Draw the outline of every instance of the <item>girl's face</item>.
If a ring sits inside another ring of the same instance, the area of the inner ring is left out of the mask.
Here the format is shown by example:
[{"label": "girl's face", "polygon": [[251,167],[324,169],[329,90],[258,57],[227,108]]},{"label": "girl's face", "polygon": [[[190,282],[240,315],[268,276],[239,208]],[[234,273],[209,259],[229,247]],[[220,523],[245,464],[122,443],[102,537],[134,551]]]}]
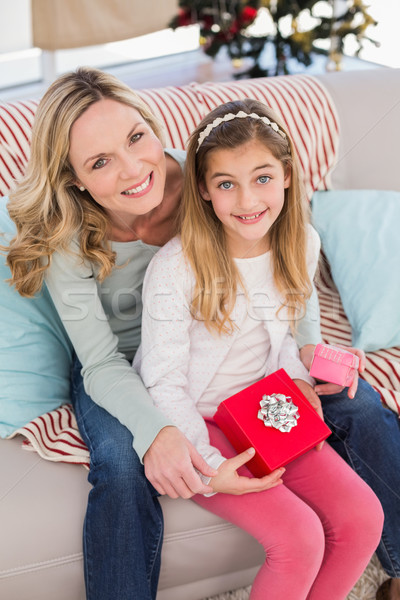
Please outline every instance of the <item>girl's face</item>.
[{"label": "girl's face", "polygon": [[166,163],[162,145],[160,141],[138,111],[129,106],[110,99],[102,99],[89,107],[76,121],[71,128],[69,158],[76,175],[76,185],[85,187],[97,203],[106,209],[114,229],[126,231],[133,227],[137,216],[147,214],[160,204],[163,198],[166,173]]},{"label": "girl's face", "polygon": [[218,219],[222,222],[231,256],[241,258],[257,256],[269,250],[268,232],[280,213],[284,203],[284,190],[290,186],[290,173],[285,174],[282,163],[273,156],[266,146],[257,140],[253,140],[233,149],[216,149],[210,152],[207,161],[204,189],[201,185],[200,190],[204,199],[212,202],[213,208]]}]

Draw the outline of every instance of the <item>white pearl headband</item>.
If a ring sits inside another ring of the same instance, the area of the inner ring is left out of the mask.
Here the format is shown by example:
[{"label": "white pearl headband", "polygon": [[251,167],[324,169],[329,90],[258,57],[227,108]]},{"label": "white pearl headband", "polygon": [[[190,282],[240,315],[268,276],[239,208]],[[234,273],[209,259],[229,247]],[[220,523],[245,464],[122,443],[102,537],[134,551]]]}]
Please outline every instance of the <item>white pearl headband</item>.
[{"label": "white pearl headband", "polygon": [[238,118],[249,118],[258,119],[270,127],[283,138],[286,139],[287,138],[286,134],[277,124],[266,117],[265,116],[261,116],[255,113],[251,113],[249,114],[243,111],[239,111],[239,112],[235,114],[231,113],[227,113],[224,117],[219,117],[215,119],[212,123],[208,124],[205,128],[200,134],[198,140],[197,153],[205,138],[210,134],[212,130],[222,123]]}]

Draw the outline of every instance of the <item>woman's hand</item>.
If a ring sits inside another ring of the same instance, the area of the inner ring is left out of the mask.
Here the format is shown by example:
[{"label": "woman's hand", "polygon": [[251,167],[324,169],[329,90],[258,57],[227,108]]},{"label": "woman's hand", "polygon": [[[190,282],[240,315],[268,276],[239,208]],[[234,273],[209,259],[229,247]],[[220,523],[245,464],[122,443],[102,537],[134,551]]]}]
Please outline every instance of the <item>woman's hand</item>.
[{"label": "woman's hand", "polygon": [[[336,346],[352,353],[359,357],[359,367],[355,374],[353,381],[348,390],[348,398],[354,398],[358,385],[358,373],[362,373],[365,369],[366,361],[365,353],[360,349],[338,345]],[[326,395],[337,394],[343,391],[344,387],[336,384],[327,382],[328,383],[317,383],[314,389],[318,395]],[[310,369],[315,345],[308,344],[310,345],[303,346],[300,350],[300,358],[308,370]]]},{"label": "woman's hand", "polygon": [[281,476],[286,469],[280,468],[261,478],[254,478],[238,475],[237,470],[247,462],[252,459],[255,453],[254,447],[249,449],[234,457],[226,460],[221,464],[217,471],[217,475],[211,478],[210,485],[214,492],[218,492],[236,495],[240,495],[252,492],[258,492],[281,485],[282,481]]},{"label": "woman's hand", "polygon": [[213,492],[212,488],[201,481],[196,469],[208,478],[216,475],[216,470],[211,468],[204,460],[182,432],[177,427],[167,426],[162,428],[143,457],[146,477],[161,495],[167,495],[172,498],[182,497],[187,499],[196,494],[204,494]]},{"label": "woman's hand", "polygon": [[[312,386],[305,381],[300,379],[293,379],[294,383],[298,386],[300,390],[321,418],[324,419],[322,407],[321,402],[318,396],[314,390]],[[316,447],[317,450],[321,450],[323,446],[324,442],[322,440]]]},{"label": "woman's hand", "polygon": [[[363,350],[352,347],[338,346],[336,347],[342,348],[347,351],[352,353],[359,357],[359,365],[358,369],[355,373],[352,384],[349,386],[347,394],[350,399],[354,398],[357,390],[358,385],[359,373],[362,373],[365,369],[366,359],[365,354]],[[345,388],[339,385],[330,383],[322,384],[318,383],[315,387],[316,393],[320,395],[327,395],[339,393]]]},{"label": "woman's hand", "polygon": [[314,350],[316,346],[312,344],[307,344],[301,348],[299,352],[300,354],[300,358],[304,365],[308,370],[309,371],[310,370],[313,357]]}]

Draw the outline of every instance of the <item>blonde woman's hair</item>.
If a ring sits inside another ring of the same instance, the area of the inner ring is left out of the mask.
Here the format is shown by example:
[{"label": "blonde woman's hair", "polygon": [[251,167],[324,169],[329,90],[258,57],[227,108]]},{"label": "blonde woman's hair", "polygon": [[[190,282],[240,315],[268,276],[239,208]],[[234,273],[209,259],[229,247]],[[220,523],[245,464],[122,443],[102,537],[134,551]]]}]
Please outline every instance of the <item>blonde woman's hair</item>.
[{"label": "blonde woman's hair", "polygon": [[42,286],[44,274],[50,263],[52,254],[56,251],[67,251],[73,237],[78,236],[81,256],[97,266],[100,281],[109,275],[115,263],[115,256],[106,240],[110,225],[105,210],[95,202],[87,191],[79,191],[75,184],[76,177],[69,160],[70,132],[74,123],[90,106],[104,98],[111,99],[136,109],[163,143],[162,126],[138,95],[112,75],[93,68],[84,67],[61,76],[50,86],[38,106],[33,125],[30,158],[25,174],[16,191],[10,195],[8,206],[10,216],[16,225],[17,233],[7,249],[7,262],[11,270],[12,276],[10,281],[22,296],[33,296]]},{"label": "blonde woman's hair", "polygon": [[[199,190],[205,183],[206,172],[214,150],[223,149],[232,149],[252,140],[259,140],[281,163],[285,173],[291,173],[290,185],[285,191],[284,204],[281,213],[268,232],[275,285],[284,298],[292,328],[295,317],[305,309],[306,300],[311,294],[311,284],[306,267],[306,225],[308,221],[307,204],[299,172],[299,165],[295,149],[286,128],[270,108],[256,100],[247,99],[227,103],[218,107],[205,117],[189,138],[183,195],[179,217],[181,238],[184,253],[192,268],[195,276],[195,287],[191,309],[194,316],[203,320],[209,330],[215,330],[219,333],[231,333],[235,327],[230,316],[235,303],[238,287],[243,285],[234,261],[228,253],[223,226],[215,214],[212,203],[203,199]],[[214,127],[214,121],[230,113],[235,115],[242,110],[248,114],[254,113],[269,120],[278,125],[280,133],[260,118],[236,118],[218,122]],[[209,124],[208,133],[201,135]]]}]

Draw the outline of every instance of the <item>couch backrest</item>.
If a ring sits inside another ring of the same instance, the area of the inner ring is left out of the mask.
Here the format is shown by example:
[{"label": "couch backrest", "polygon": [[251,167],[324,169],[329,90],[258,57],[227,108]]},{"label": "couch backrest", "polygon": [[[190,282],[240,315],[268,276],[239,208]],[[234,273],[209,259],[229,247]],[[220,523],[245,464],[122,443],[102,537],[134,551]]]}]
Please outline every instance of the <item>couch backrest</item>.
[{"label": "couch backrest", "polygon": [[400,176],[398,147],[400,136],[400,69],[383,68],[377,65],[366,68],[364,62],[364,68],[357,71],[346,71],[319,75],[318,79],[330,93],[336,108],[340,123],[340,138],[338,160],[332,176],[333,188],[342,190],[353,189],[390,190],[400,191]]},{"label": "couch backrest", "polygon": [[[303,75],[295,75],[220,83],[191,84],[179,87],[175,86],[142,90],[137,92],[166,126],[166,146],[184,149],[189,133],[210,110],[219,104],[231,100],[251,97],[264,102],[273,108],[282,118],[290,132],[299,155],[306,189],[309,197],[315,189],[326,189],[329,185],[329,176],[337,158],[338,142],[338,121],[334,105],[327,90],[315,77]],[[31,101],[0,103],[0,195],[6,195],[13,189],[23,172],[29,156],[29,146],[33,119],[38,101]]]}]

